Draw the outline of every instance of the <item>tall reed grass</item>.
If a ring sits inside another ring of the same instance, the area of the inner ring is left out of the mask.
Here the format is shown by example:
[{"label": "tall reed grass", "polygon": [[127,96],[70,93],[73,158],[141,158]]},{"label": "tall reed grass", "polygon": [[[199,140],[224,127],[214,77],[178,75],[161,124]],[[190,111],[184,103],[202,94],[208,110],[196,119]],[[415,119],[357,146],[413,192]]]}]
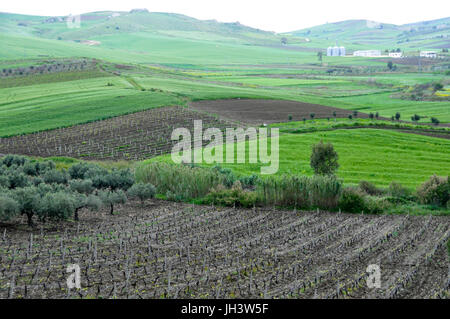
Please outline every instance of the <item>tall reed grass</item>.
[{"label": "tall reed grass", "polygon": [[310,177],[306,176],[284,175],[280,177],[274,176],[263,179],[259,182],[256,190],[261,201],[265,205],[287,206],[301,208],[305,209],[309,208],[332,209],[337,208],[342,188],[342,183],[334,177],[330,176],[314,176]]},{"label": "tall reed grass", "polygon": [[195,167],[184,165],[175,165],[164,163],[154,162],[156,163],[145,164],[138,166],[135,173],[137,182],[149,183],[155,185],[159,194],[170,195],[170,197],[184,200],[203,197],[209,193],[211,189],[220,185],[224,185],[226,176],[215,170],[207,168]]}]

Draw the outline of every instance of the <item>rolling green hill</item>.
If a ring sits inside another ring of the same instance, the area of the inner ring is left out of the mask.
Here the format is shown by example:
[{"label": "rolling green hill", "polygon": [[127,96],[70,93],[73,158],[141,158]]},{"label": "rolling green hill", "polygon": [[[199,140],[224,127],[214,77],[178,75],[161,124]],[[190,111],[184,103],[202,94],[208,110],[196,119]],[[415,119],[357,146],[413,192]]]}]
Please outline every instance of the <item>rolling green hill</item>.
[{"label": "rolling green hill", "polygon": [[309,45],[316,45],[319,43],[327,43],[332,46],[336,41],[340,44],[349,46],[351,48],[377,48],[379,49],[400,47],[406,49],[438,49],[450,47],[450,17],[441,19],[402,25],[396,25],[364,20],[349,20],[338,22],[325,24],[309,28],[290,32],[291,35],[302,37],[306,37],[310,40]]},{"label": "rolling green hill", "polygon": [[144,32],[149,33],[189,39],[207,39],[234,43],[268,45],[281,44],[282,35],[245,26],[238,22],[232,23],[221,23],[214,20],[207,20],[203,21],[180,14],[152,12],[136,10],[129,12],[117,12],[105,11],[82,14],[80,28],[67,28],[66,17],[49,17],[29,16],[5,13],[0,13],[0,31],[5,32],[33,35],[44,38],[77,41],[89,40],[97,37]]}]

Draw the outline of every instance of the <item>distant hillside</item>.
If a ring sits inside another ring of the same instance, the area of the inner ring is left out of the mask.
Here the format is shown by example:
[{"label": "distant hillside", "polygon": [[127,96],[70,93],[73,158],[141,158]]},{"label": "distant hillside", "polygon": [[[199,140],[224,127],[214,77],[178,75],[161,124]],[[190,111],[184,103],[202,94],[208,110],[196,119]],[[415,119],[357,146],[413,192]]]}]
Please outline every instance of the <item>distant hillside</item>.
[{"label": "distant hillside", "polygon": [[98,37],[129,33],[136,33],[145,32],[188,39],[209,39],[213,40],[246,44],[269,45],[281,44],[282,35],[245,26],[238,22],[232,23],[221,23],[214,20],[200,20],[179,14],[150,12],[141,9],[128,12],[116,12],[108,11],[88,13],[81,15],[81,28],[67,28],[66,17],[41,17],[4,13],[0,13],[0,32],[27,34],[51,39],[83,41]]},{"label": "distant hillside", "polygon": [[402,25],[396,25],[364,20],[349,20],[321,25],[288,33],[300,37],[307,37],[313,44],[316,40],[322,43],[327,42],[332,46],[336,41],[340,44],[373,46],[382,46],[381,49],[400,46],[408,48],[428,48],[441,49],[450,47],[450,17],[441,19],[414,23]]}]

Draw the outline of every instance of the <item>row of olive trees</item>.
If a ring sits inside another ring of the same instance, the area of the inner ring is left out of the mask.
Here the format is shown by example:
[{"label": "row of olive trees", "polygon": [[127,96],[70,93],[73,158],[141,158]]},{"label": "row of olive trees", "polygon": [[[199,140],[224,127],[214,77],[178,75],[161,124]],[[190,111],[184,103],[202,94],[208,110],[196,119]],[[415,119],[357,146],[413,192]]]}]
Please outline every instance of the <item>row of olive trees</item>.
[{"label": "row of olive trees", "polygon": [[84,208],[96,211],[105,206],[109,208],[111,215],[114,211],[114,205],[126,203],[128,197],[140,199],[142,205],[146,199],[155,197],[156,189],[152,184],[135,183],[134,174],[128,169],[115,169],[109,170],[93,164],[81,163],[73,165],[68,170],[62,169],[58,171],[54,162],[50,161],[41,162],[32,161],[24,156],[8,155],[0,159],[0,220],[9,220],[21,215],[26,215],[29,227],[33,225],[33,216],[44,222],[50,220],[65,220],[71,218],[79,220],[79,211]]}]

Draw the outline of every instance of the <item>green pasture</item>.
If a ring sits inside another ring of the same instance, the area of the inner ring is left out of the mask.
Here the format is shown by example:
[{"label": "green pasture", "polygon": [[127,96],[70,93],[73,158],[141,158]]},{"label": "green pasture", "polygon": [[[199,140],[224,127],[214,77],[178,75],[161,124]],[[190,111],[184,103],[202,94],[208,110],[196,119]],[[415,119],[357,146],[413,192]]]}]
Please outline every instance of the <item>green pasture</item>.
[{"label": "green pasture", "polygon": [[[0,89],[0,136],[5,136],[21,134],[67,126],[97,120],[165,105],[175,105],[180,103],[178,98],[168,93],[141,91],[136,89],[125,79],[117,77],[102,77],[73,81],[7,88]],[[108,86],[109,82],[113,86]]]},{"label": "green pasture", "polygon": [[[394,181],[399,182],[410,188],[415,188],[426,180],[433,174],[446,175],[450,173],[450,160],[448,153],[450,146],[449,140],[387,130],[371,129],[360,129],[344,130],[298,134],[282,134],[279,139],[279,169],[277,174],[301,174],[312,175],[313,171],[310,167],[309,160],[312,145],[322,140],[333,144],[339,155],[339,161],[340,167],[337,174],[345,183],[354,184],[362,180],[366,180],[380,186],[387,186]],[[258,163],[254,164],[248,163],[248,144],[245,164],[221,164],[221,166],[230,168],[237,173],[245,175],[260,174],[260,167],[268,164]],[[172,162],[170,154],[148,160]],[[224,146],[224,159],[226,155],[226,150]],[[213,165],[204,163],[202,165]]]}]

